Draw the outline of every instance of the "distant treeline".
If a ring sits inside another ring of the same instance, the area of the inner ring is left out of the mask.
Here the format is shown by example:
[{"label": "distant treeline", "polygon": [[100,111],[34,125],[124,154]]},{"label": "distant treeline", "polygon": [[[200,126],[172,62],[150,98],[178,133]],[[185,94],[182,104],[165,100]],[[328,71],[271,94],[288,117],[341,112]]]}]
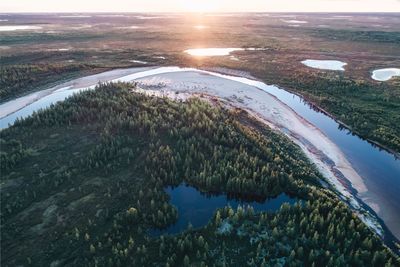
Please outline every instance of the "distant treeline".
[{"label": "distant treeline", "polygon": [[33,65],[9,65],[0,67],[0,103],[5,101],[22,95],[34,90],[39,90],[44,86],[69,77],[75,77],[83,71],[93,68],[84,64],[35,64]]},{"label": "distant treeline", "polygon": [[311,32],[314,36],[332,40],[350,41],[367,42],[374,42],[391,43],[400,44],[400,32],[382,31],[378,31],[348,30],[341,29],[343,30],[333,29],[312,29]]},{"label": "distant treeline", "polygon": [[360,80],[356,81],[337,75],[323,74],[319,72],[306,75],[298,75],[287,77],[278,76],[268,79],[278,84],[299,93],[319,107],[327,111],[337,119],[351,128],[352,132],[382,145],[400,154],[400,111],[400,87],[395,85],[387,84],[377,84]]}]

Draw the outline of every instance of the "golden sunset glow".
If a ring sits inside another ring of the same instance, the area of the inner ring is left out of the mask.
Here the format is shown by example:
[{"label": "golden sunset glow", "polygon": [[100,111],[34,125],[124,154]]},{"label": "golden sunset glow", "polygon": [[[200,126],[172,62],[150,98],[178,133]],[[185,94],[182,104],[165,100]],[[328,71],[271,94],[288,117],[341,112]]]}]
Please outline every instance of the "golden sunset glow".
[{"label": "golden sunset glow", "polygon": [[214,12],[218,10],[218,1],[208,0],[181,0],[182,9],[187,12],[201,13]]}]

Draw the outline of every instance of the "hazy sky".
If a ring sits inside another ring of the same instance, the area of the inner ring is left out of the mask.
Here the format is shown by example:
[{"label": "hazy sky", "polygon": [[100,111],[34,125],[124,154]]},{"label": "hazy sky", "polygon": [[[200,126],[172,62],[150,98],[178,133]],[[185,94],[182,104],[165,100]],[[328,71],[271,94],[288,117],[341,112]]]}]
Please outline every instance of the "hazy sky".
[{"label": "hazy sky", "polygon": [[0,12],[255,12],[342,12],[400,12],[400,0],[244,0],[154,0],[74,0],[0,0]]}]

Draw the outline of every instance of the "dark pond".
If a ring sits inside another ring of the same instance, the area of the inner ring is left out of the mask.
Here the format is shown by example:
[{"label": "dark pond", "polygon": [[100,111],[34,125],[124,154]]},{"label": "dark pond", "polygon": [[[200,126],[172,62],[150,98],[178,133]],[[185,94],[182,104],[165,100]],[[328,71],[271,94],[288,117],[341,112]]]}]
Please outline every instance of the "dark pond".
[{"label": "dark pond", "polygon": [[234,210],[239,206],[251,206],[256,212],[267,211],[277,211],[283,203],[293,204],[298,200],[283,193],[275,198],[266,200],[262,202],[252,201],[247,201],[229,198],[228,196],[223,194],[219,195],[208,195],[203,193],[192,187],[184,185],[181,185],[177,187],[169,187],[165,190],[171,198],[170,203],[176,207],[178,211],[178,219],[176,223],[165,229],[161,230],[152,230],[149,234],[155,236],[163,234],[176,234],[187,229],[190,223],[194,228],[204,227],[212,217],[216,209],[230,205]]}]

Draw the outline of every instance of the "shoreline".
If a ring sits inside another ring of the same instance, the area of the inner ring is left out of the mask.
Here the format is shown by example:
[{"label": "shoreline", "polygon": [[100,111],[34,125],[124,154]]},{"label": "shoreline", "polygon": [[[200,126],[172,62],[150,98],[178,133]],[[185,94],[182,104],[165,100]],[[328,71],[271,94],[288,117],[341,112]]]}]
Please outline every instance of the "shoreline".
[{"label": "shoreline", "polygon": [[[196,92],[180,92],[171,90],[167,90],[149,86],[145,89],[141,87],[131,92],[140,93],[150,96],[157,97],[166,97],[176,101],[185,101],[192,97],[197,97],[210,103],[213,104],[217,101],[223,105],[226,109],[238,109],[245,112],[250,115],[250,117],[258,121],[267,127],[276,132],[284,135],[297,145],[299,148],[315,167],[321,172],[322,176],[320,181],[322,188],[325,188],[331,191],[342,201],[347,204],[354,214],[375,234],[386,243],[383,243],[397,255],[398,253],[395,244],[399,242],[399,241],[391,232],[374,210],[370,207],[360,198],[356,195],[357,191],[347,179],[343,175],[343,178],[350,188],[340,189],[340,186],[334,180],[329,178],[328,170],[323,171],[319,169],[315,161],[318,161],[318,155],[307,149],[306,145],[302,144],[299,140],[289,134],[284,132],[275,124],[257,112],[248,107],[242,107],[231,101],[212,94]],[[335,176],[339,184],[343,185],[339,177]],[[327,187],[323,186],[323,183],[328,183]]]},{"label": "shoreline", "polygon": [[[169,90],[183,92],[188,92],[187,88],[188,89],[193,89],[190,91],[197,91],[194,89],[200,89],[202,93],[206,93],[218,96],[219,97],[227,98],[231,101],[234,100],[242,107],[243,101],[247,101],[245,96],[238,94],[234,89],[238,86],[230,85],[225,86],[228,87],[225,92],[227,91],[231,94],[235,94],[233,98],[226,95],[219,94],[224,90],[219,88],[217,82],[211,82],[212,86],[209,88],[198,83],[204,82],[203,78],[207,79],[207,76],[194,76],[194,73],[192,77],[193,78],[189,78],[171,73],[167,74],[164,73],[164,75],[155,75],[148,77],[144,79],[147,86],[147,89],[150,83],[155,85],[164,84],[163,88],[157,87],[154,89],[163,90]],[[375,208],[378,207],[382,210],[382,206],[381,208],[375,201],[379,201],[379,198],[383,198],[379,194],[377,200],[370,199],[370,192],[363,193],[362,187],[357,183],[358,179],[354,180],[354,171],[350,164],[346,161],[343,166],[340,162],[340,157],[338,158],[336,153],[327,151],[329,156],[327,158],[329,163],[329,158],[334,159],[337,164],[333,165],[333,169],[326,167],[325,171],[337,173],[337,171],[342,171],[342,175],[344,174],[343,179],[339,178],[342,177],[339,172],[339,177],[336,175],[334,175],[335,178],[330,180],[340,188],[344,189],[343,186],[346,188],[347,186],[346,192],[352,191],[352,194],[346,193],[341,195],[344,195],[343,200],[352,205],[356,210],[360,210],[358,213],[368,217],[372,214],[364,209],[360,209],[359,205],[357,205],[360,201],[369,207],[373,207],[378,211],[380,210]],[[306,131],[299,136],[306,136],[314,139],[314,144],[317,144],[316,147],[324,149],[323,147],[327,148],[324,143],[319,141],[315,143],[315,138]],[[374,219],[366,224],[371,225],[379,225],[379,223],[377,224],[375,219]],[[355,192],[361,193],[357,201],[354,197]],[[206,91],[210,88],[216,89],[220,93],[215,94],[213,90]],[[250,85],[255,87],[260,91],[269,94],[269,93],[259,88],[255,85]],[[252,95],[250,91],[246,91],[246,95],[251,98]],[[347,182],[348,180],[354,187],[352,190]],[[252,100],[259,100],[260,96],[254,98],[254,95]],[[285,132],[287,130],[285,128],[281,128],[281,131]],[[376,211],[372,213],[376,215],[372,217],[378,217]],[[197,81],[195,82],[190,85],[190,81]],[[168,83],[172,84],[168,89]],[[180,88],[174,88],[174,84]],[[323,134],[325,137],[321,139],[327,138],[325,134]],[[339,182],[341,179],[342,183],[344,180],[344,184]],[[207,71],[204,71],[204,74],[207,74]],[[365,179],[360,178],[362,182]],[[216,75],[210,74],[211,77]],[[224,77],[218,75],[216,77]],[[386,217],[386,219],[390,219],[390,217]],[[236,81],[235,78],[231,80]],[[138,80],[140,85],[140,78],[139,80]],[[336,149],[332,150],[336,152]],[[372,223],[373,220],[376,223]],[[352,199],[349,201],[345,200]],[[265,98],[263,96],[260,98]],[[295,113],[299,116],[297,113],[293,111]],[[341,192],[343,190],[338,190]],[[391,232],[390,230],[387,232]],[[217,86],[217,88],[214,87]],[[382,222],[382,220],[379,221]]]},{"label": "shoreline", "polygon": [[57,91],[66,90],[89,87],[97,85],[98,83],[105,82],[125,76],[134,73],[151,69],[157,67],[134,67],[132,68],[122,68],[112,69],[107,71],[84,76],[83,76],[56,84],[56,85],[46,89],[41,90],[28,93],[27,94],[0,104],[0,119],[4,118],[47,96],[48,96]]},{"label": "shoreline", "polygon": [[332,119],[342,127],[347,130],[353,135],[355,135],[363,140],[367,141],[368,142],[372,145],[393,155],[396,159],[400,159],[400,152],[395,151],[395,150],[368,138],[367,138],[359,133],[350,126],[336,118],[335,116],[318,105],[308,97],[300,94],[292,89],[288,89],[286,88],[282,90],[285,90],[296,95],[301,98],[311,107],[319,112],[320,112],[328,116]]},{"label": "shoreline", "polygon": [[[298,114],[287,104],[281,101],[274,95],[268,92],[265,88],[261,88],[252,82],[257,82],[253,77],[245,79],[240,72],[236,77],[241,79],[235,79],[235,71],[229,73],[229,77],[223,74],[197,69],[189,68],[183,69],[175,67],[155,69],[151,67],[147,68],[118,69],[113,72],[117,78],[113,81],[142,82],[147,89],[155,88],[160,94],[164,89],[174,94],[179,92],[179,94],[188,93],[210,94],[235,104],[240,108],[250,109],[257,113],[261,113],[263,118],[270,119],[269,124],[273,124],[278,131],[286,135],[291,134],[290,139],[295,141],[316,165],[321,172],[340,193],[345,201],[356,210],[360,210],[359,202],[364,203],[361,197],[357,199],[357,193],[368,192],[365,186],[364,181],[353,168],[343,153],[320,129]],[[81,78],[70,86],[72,91],[78,86],[78,90],[85,79]],[[376,207],[377,203],[371,202],[368,207]],[[59,90],[68,91],[61,84]],[[258,81],[268,87],[264,82]],[[96,81],[91,89],[98,83]],[[102,75],[108,77],[107,73]],[[272,87],[283,90],[278,87]]]},{"label": "shoreline", "polygon": [[[332,119],[342,127],[349,131],[353,135],[355,135],[364,140],[370,143],[370,144],[391,154],[397,159],[400,159],[400,153],[393,149],[376,141],[375,141],[364,136],[355,130],[350,126],[340,120],[335,116],[331,113],[321,107],[316,103],[309,97],[300,93],[292,88],[286,87],[282,87],[278,85],[274,85],[280,89],[284,90],[297,96],[306,102],[309,106],[315,110],[328,116]],[[214,72],[219,73],[225,75],[229,75],[239,77],[243,77],[265,83],[268,85],[265,80],[254,76],[249,72],[233,69],[229,69],[222,67],[204,67],[199,69],[201,70]]]},{"label": "shoreline", "polygon": [[[147,67],[133,67],[109,69],[106,71],[93,74],[87,76],[83,76],[60,83],[50,88],[32,92],[14,99],[9,100],[0,104],[0,119],[8,116],[33,103],[41,98],[46,96],[57,90],[64,89],[59,87],[71,83],[74,81],[87,78],[94,76],[101,76],[107,73],[135,69],[153,69],[159,66],[149,66]],[[277,85],[276,86],[280,89],[284,90],[297,96],[306,102],[313,109],[331,118],[342,127],[347,130],[352,134],[366,141],[372,145],[393,155],[396,159],[400,159],[400,152],[378,142],[364,136],[345,123],[340,120],[330,112],[321,107],[307,96],[302,94],[291,88],[287,87],[283,88]],[[238,77],[243,77],[265,83],[263,79],[253,76],[250,72],[233,69],[229,69],[222,67],[204,67],[202,68],[198,68],[200,70],[218,73],[224,75],[228,75]],[[19,105],[17,109],[13,109],[10,111],[2,111],[3,105],[17,100],[21,101],[31,96],[31,99],[27,99]],[[38,94],[42,92],[49,92],[45,95]],[[116,79],[123,76],[118,77],[110,78],[111,79]],[[187,66],[190,68],[196,68],[196,67]],[[33,95],[37,95],[33,98],[32,100]]]}]

